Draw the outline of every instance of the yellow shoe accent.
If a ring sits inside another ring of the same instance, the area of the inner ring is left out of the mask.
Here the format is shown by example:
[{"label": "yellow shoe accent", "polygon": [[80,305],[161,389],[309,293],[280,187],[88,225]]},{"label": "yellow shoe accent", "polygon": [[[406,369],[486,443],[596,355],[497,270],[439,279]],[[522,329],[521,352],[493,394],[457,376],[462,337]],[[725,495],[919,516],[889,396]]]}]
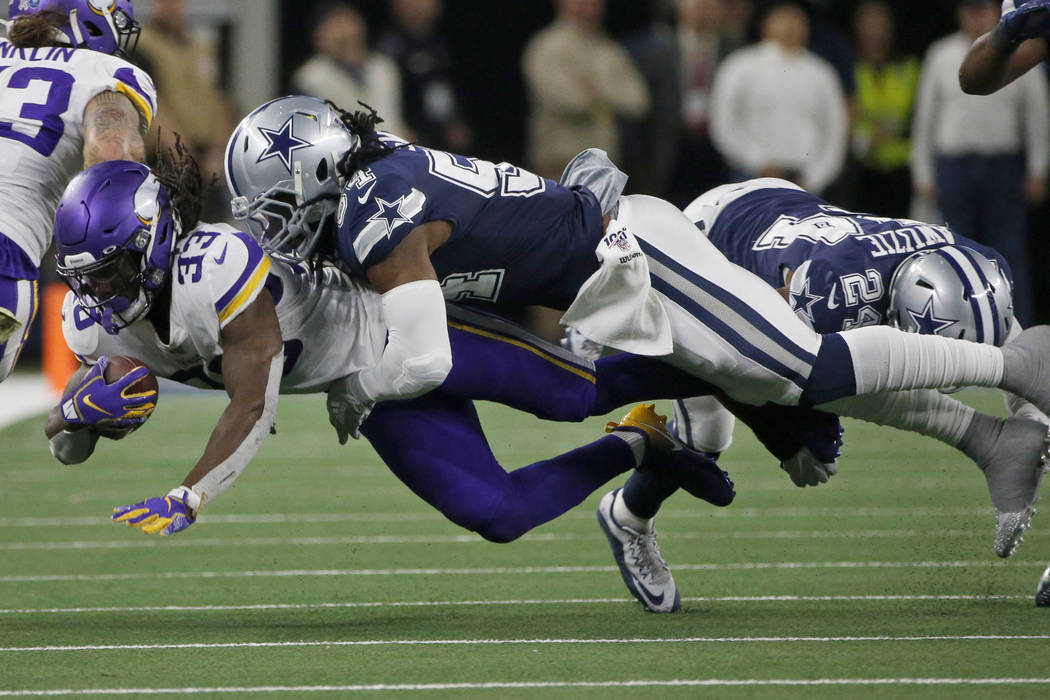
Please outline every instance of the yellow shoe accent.
[{"label": "yellow shoe accent", "polygon": [[663,451],[670,451],[679,445],[666,428],[667,420],[665,416],[656,413],[654,403],[636,405],[618,422],[608,422],[605,428],[606,433],[610,433],[617,429],[628,427],[640,429],[649,437],[650,444],[653,448]]}]

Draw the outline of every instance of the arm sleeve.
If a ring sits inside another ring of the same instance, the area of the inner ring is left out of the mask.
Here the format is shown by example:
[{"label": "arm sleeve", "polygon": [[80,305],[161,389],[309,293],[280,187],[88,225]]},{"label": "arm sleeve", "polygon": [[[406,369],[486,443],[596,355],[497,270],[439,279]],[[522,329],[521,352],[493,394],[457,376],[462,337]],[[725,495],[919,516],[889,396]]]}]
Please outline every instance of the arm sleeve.
[{"label": "arm sleeve", "polygon": [[452,368],[452,356],[446,321],[445,302],[437,280],[420,280],[396,287],[382,296],[383,313],[388,329],[388,343],[377,366],[361,371],[357,376],[357,384],[363,399],[376,402],[389,399],[405,399],[421,395],[439,386]]}]

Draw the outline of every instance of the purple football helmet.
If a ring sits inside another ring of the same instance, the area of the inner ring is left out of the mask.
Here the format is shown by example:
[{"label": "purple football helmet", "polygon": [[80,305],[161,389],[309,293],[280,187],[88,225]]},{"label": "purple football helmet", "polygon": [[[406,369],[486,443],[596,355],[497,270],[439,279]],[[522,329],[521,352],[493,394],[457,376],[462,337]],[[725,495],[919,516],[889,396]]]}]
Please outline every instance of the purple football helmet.
[{"label": "purple football helmet", "polygon": [[181,225],[171,206],[169,193],[144,164],[128,161],[105,161],[79,174],[68,185],[59,203],[55,220],[55,241],[58,273],[64,278],[78,298],[82,309],[91,319],[113,334],[142,317],[149,309],[155,297],[166,286],[174,255],[175,243],[181,232]]},{"label": "purple football helmet", "polygon": [[9,19],[14,20],[18,17],[43,12],[54,12],[66,20],[56,28],[73,47],[90,49],[104,53],[127,57],[133,53],[138,41],[141,26],[135,21],[131,0],[9,0]]}]

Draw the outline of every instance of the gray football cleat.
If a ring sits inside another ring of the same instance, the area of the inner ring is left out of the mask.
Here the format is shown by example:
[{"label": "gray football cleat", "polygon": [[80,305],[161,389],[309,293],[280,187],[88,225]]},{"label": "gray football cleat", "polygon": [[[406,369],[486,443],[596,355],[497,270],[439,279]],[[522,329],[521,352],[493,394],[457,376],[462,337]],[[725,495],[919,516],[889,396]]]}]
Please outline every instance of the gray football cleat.
[{"label": "gray football cleat", "polygon": [[1029,328],[1023,331],[1013,340],[1002,347],[1004,362],[1004,376],[1001,388],[1018,395],[1034,404],[1043,413],[1049,415],[1050,407],[1050,325],[1041,325]]},{"label": "gray football cleat", "polygon": [[985,475],[996,518],[994,549],[997,555],[1004,558],[1011,556],[1022,540],[1022,533],[1029,527],[1038,495],[1040,483],[1050,461],[1050,435],[1046,426],[1039,422],[1013,417],[999,421],[999,429],[993,441],[983,450],[985,457],[977,460]]},{"label": "gray football cleat", "polygon": [[619,523],[613,515],[613,504],[620,488],[608,493],[601,499],[597,511],[598,521],[610,544],[624,582],[633,596],[652,612],[668,613],[680,610],[680,597],[672,575],[661,553],[656,540],[656,532],[642,533]]},{"label": "gray football cleat", "polygon": [[1035,598],[1035,604],[1039,607],[1050,607],[1050,565],[1043,573],[1038,585]]}]

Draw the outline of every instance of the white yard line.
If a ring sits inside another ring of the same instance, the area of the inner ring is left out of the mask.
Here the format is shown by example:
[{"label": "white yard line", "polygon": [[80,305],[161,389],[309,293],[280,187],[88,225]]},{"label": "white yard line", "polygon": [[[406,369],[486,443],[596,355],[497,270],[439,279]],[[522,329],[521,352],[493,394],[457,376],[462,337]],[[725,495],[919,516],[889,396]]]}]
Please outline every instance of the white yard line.
[{"label": "white yard line", "polygon": [[756,636],[722,637],[622,638],[545,638],[517,639],[484,638],[478,639],[393,639],[239,642],[206,642],[127,644],[47,645],[20,647],[0,647],[0,654],[51,652],[171,650],[192,649],[229,649],[343,647],[422,646],[601,645],[692,644],[809,643],[872,643],[988,641],[1050,641],[1050,634],[1038,635],[926,635],[904,636],[873,635],[869,636]]},{"label": "white yard line", "polygon": [[179,695],[205,693],[297,693],[320,692],[404,691],[578,688],[712,687],[809,686],[892,686],[1043,685],[1050,684],[1050,678],[880,678],[858,679],[828,678],[824,679],[684,679],[662,680],[496,682],[462,683],[380,684],[288,686],[157,688],[115,688],[23,690],[0,690],[0,697],[87,695]]},{"label": "white yard line", "polygon": [[[618,571],[615,566],[548,566],[542,567],[414,568],[384,569],[315,569],[172,572],[134,572],[103,574],[68,574],[6,575],[0,576],[0,583],[120,581],[148,579],[221,579],[238,578],[362,576],[501,575],[594,573]],[[1037,567],[1041,565],[1025,561],[979,561],[790,562],[760,562],[676,564],[675,571],[725,571],[748,570],[802,569],[936,568],[950,568]]]},{"label": "white yard line", "polygon": [[8,377],[0,386],[0,430],[22,420],[45,412],[57,402],[58,394],[52,391],[43,374],[16,373]]},{"label": "white yard line", "polygon": [[[480,606],[566,605],[621,604],[633,601],[629,598],[582,598],[578,599],[521,599],[499,600],[430,601],[295,603],[277,603],[222,605],[189,605],[137,606],[0,609],[0,615],[123,613],[134,612],[200,612],[233,611],[302,610],[358,608]],[[1023,595],[881,595],[799,596],[787,595],[765,596],[709,596],[681,597],[682,602],[827,602],[982,601],[1027,600],[1031,596]]]},{"label": "white yard line", "polygon": [[[992,512],[990,506],[961,508],[899,507],[876,508],[828,507],[796,508],[738,508],[714,509],[698,504],[696,509],[668,509],[660,511],[659,518],[663,521],[670,519],[735,519],[805,517],[831,518],[836,517],[868,518],[875,517],[899,518],[903,516],[926,517],[958,517],[989,516]],[[329,513],[212,514],[203,516],[199,522],[215,524],[266,524],[364,522],[445,521],[438,512],[381,512],[377,513]],[[107,514],[96,516],[47,517],[0,517],[0,528],[33,527],[72,527],[112,525]],[[577,510],[559,516],[558,520],[594,520],[593,511]]]},{"label": "white yard line", "polygon": [[[231,547],[260,546],[270,547],[285,546],[324,546],[418,544],[489,544],[477,534],[437,535],[305,537],[215,538],[181,537],[177,539],[136,537],[117,541],[53,541],[0,543],[0,551],[26,551],[169,548]],[[931,531],[927,529],[915,530],[851,530],[720,532],[693,532],[671,533],[661,538],[664,542],[682,540],[730,540],[833,539],[914,538],[954,538],[987,537],[988,533],[965,530]],[[523,536],[519,542],[590,542],[600,537],[596,530],[594,534],[544,534]],[[1039,530],[1029,530],[1028,534],[1046,534]]]}]

